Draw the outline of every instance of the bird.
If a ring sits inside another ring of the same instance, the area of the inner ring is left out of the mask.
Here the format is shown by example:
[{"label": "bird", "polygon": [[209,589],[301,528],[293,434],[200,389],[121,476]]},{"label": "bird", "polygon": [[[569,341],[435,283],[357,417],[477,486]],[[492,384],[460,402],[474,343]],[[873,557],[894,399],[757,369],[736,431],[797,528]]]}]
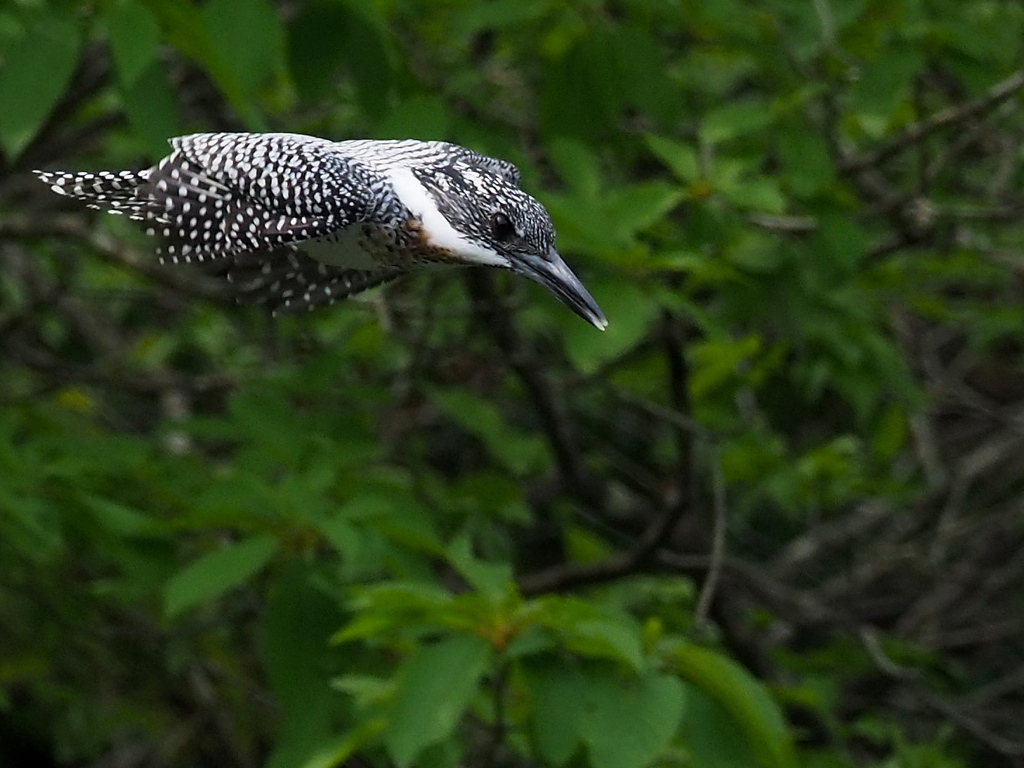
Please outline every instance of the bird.
[{"label": "bird", "polygon": [[170,139],[171,152],[152,167],[137,171],[70,172],[35,170],[35,175],[56,193],[140,222],[160,243],[156,249],[162,263],[197,263],[232,284],[237,299],[266,305],[275,313],[317,309],[422,268],[479,265],[509,270],[541,284],[578,315],[601,331],[608,327],[605,313],[555,249],[555,230],[546,207],[520,188],[520,172],[514,164],[449,142],[406,139],[357,139],[334,141],[299,133],[195,133]]}]

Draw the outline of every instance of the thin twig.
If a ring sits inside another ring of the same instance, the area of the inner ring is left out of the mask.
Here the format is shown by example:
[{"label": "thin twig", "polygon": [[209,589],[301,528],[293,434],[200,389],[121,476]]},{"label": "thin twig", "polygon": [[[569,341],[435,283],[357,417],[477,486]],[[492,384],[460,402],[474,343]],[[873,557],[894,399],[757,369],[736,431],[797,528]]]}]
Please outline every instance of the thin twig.
[{"label": "thin twig", "polygon": [[747,215],[747,221],[751,224],[772,232],[788,234],[808,234],[817,230],[819,223],[811,216],[790,216],[770,214],[759,212],[753,212]]},{"label": "thin twig", "polygon": [[105,232],[94,230],[81,216],[69,214],[12,215],[0,220],[0,239],[47,237],[75,241],[85,244],[97,254],[109,262],[128,269],[177,292],[203,299],[218,302],[228,301],[231,297],[228,289],[212,281],[197,279],[184,269],[168,268],[159,264],[155,258],[147,258],[138,251],[117,240]]},{"label": "thin twig", "polygon": [[169,390],[179,390],[197,394],[229,390],[237,386],[236,378],[227,374],[213,374],[186,376],[167,369],[150,371],[130,371],[104,366],[70,364],[45,350],[38,343],[30,345],[17,340],[10,340],[7,349],[22,362],[32,368],[60,379],[64,382],[75,381],[143,395],[160,395]]},{"label": "thin twig", "polygon": [[716,447],[711,450],[713,509],[712,543],[709,567],[699,597],[694,618],[695,623],[699,626],[705,624],[708,620],[711,606],[720,578],[726,552],[727,524],[726,490],[721,465],[720,451]]},{"label": "thin twig", "polygon": [[890,658],[883,649],[877,631],[870,627],[862,627],[858,636],[865,651],[878,670],[892,679],[903,682],[911,693],[928,706],[936,710],[962,729],[996,752],[1008,756],[1017,756],[1024,755],[1024,742],[1012,740],[994,732],[971,716],[927,688],[918,670],[902,666]]},{"label": "thin twig", "polygon": [[490,735],[480,764],[486,768],[491,768],[498,764],[498,757],[500,749],[506,737],[508,727],[505,703],[505,698],[507,683],[507,668],[503,664],[490,681],[493,710],[493,722]]},{"label": "thin twig", "polygon": [[842,164],[842,170],[848,173],[859,173],[866,170],[876,168],[887,160],[919,142],[928,135],[940,129],[983,114],[995,108],[1024,88],[1024,70],[1020,70],[994,86],[984,95],[974,100],[946,108],[915,124],[874,151],[862,156],[847,158]]},{"label": "thin twig", "polygon": [[577,589],[610,581],[634,574],[659,570],[656,557],[659,549],[676,525],[677,518],[669,509],[657,516],[642,533],[631,549],[600,562],[589,564],[565,563],[521,577],[518,582],[521,593],[527,596]]},{"label": "thin twig", "polygon": [[656,418],[667,422],[678,429],[685,430],[700,438],[707,439],[716,434],[721,437],[721,433],[713,433],[709,429],[687,415],[655,402],[645,399],[624,391],[615,390],[610,393],[623,403],[642,411]]}]

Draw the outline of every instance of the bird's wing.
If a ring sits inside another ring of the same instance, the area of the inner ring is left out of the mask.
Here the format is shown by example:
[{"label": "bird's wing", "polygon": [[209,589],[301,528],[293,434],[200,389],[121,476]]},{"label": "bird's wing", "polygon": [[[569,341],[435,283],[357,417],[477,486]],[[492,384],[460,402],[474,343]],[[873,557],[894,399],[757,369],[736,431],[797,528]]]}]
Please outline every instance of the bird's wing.
[{"label": "bird's wing", "polygon": [[125,214],[146,224],[148,233],[162,237],[161,259],[176,262],[201,261],[250,253],[328,235],[351,225],[388,215],[395,203],[390,183],[382,173],[338,151],[331,141],[290,134],[196,134],[172,139],[173,152],[151,168],[136,172],[35,172],[55,192],[78,199],[95,208]]},{"label": "bird's wing", "polygon": [[264,304],[276,314],[297,312],[325,306],[396,279],[403,273],[396,270],[358,270],[327,265],[313,259],[294,246],[285,246],[271,251],[243,255],[235,259],[212,262],[209,271],[226,279],[232,286],[238,302]]},{"label": "bird's wing", "polygon": [[362,163],[338,153],[330,141],[291,134],[197,134],[171,139],[174,151],[151,170],[135,192],[150,233],[163,237],[162,256],[172,261],[200,261],[221,256],[236,256],[325,236],[359,222],[371,220],[377,212],[385,208],[391,186],[382,175]]}]

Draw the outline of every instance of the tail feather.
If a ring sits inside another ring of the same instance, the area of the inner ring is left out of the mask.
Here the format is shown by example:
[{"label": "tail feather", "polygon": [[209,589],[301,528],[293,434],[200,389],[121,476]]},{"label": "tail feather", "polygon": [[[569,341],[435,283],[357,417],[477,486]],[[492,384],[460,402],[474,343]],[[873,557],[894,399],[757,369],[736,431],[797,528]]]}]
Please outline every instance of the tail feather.
[{"label": "tail feather", "polygon": [[151,205],[147,199],[137,194],[137,188],[148,179],[151,169],[141,171],[57,172],[34,171],[35,175],[55,193],[80,200],[90,207],[116,214],[126,214],[133,220],[146,220]]}]

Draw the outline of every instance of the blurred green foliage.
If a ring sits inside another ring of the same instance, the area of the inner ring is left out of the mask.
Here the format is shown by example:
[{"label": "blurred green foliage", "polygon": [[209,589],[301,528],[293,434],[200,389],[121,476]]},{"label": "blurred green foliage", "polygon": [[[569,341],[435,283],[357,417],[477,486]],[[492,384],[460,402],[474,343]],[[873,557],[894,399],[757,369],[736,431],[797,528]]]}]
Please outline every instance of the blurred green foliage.
[{"label": "blurred green foliage", "polygon": [[[803,531],[841,521],[867,501],[898,512],[930,489],[910,441],[929,394],[906,346],[907,317],[956,329],[979,356],[1021,348],[1019,292],[996,255],[1021,247],[1014,192],[1020,178],[1019,105],[991,91],[1021,67],[1024,6],[1000,1],[474,0],[104,0],[88,3],[18,0],[0,10],[0,398],[0,741],[41,745],[57,764],[173,764],[326,768],[333,765],[834,768],[856,765],[959,766],[994,749],[976,734],[889,716],[880,703],[852,713],[845,688],[878,673],[878,656],[850,639],[877,614],[836,619],[817,637],[770,598],[776,557]],[[25,181],[29,167],[135,167],[163,155],[168,136],[199,130],[289,130],[327,136],[445,138],[515,161],[556,222],[560,246],[606,310],[611,327],[600,335],[533,287],[505,279],[463,292],[458,274],[416,277],[378,297],[279,321],[151,283],[124,266],[150,246],[121,221],[96,217],[75,239],[50,230],[59,203]],[[909,667],[981,684],[915,639],[884,651]],[[983,105],[919,139],[906,139],[913,125],[977,99]],[[486,300],[505,303],[512,336],[488,335]],[[810,574],[821,582],[844,573],[840,557]],[[717,567],[726,568],[717,592],[706,591]],[[707,557],[725,535],[726,561]],[[14,745],[0,764],[20,765]]]}]

